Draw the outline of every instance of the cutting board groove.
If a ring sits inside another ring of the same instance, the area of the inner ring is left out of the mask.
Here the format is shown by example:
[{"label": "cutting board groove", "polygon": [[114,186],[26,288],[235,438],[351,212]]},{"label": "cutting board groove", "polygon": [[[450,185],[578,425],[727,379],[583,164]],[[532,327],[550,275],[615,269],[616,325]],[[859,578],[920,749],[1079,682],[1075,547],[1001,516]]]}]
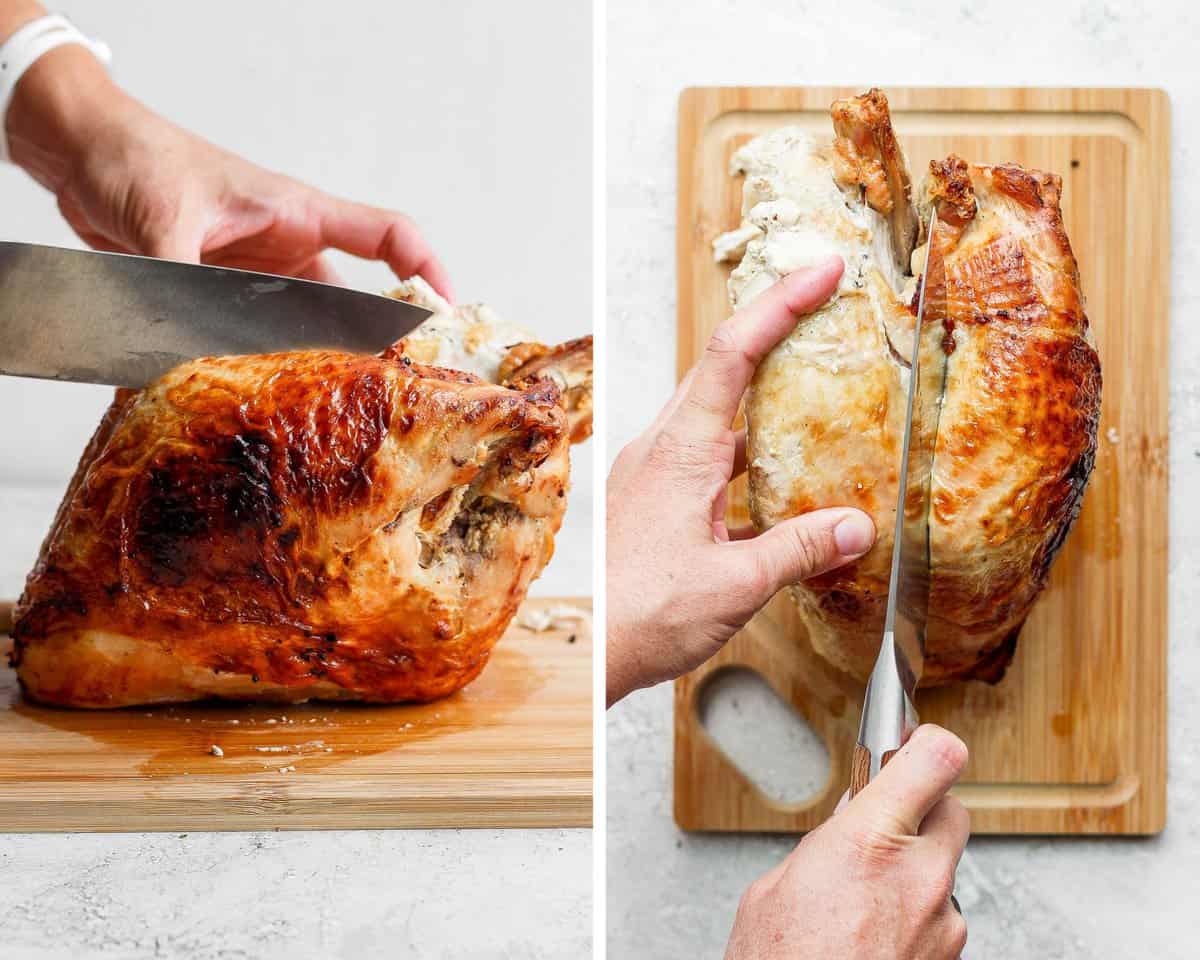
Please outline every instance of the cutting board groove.
[{"label": "cutting board groove", "polygon": [[41,707],[23,700],[13,671],[0,669],[0,831],[108,831],[590,826],[592,798],[592,630],[589,600],[528,599],[525,611],[566,604],[589,614],[578,622],[536,632],[514,623],[494,651],[490,664],[476,681],[452,697],[431,704],[382,706],[311,703],[297,706],[198,704],[103,711],[74,711]]},{"label": "cutting board groove", "polygon": [[[1020,640],[1014,663],[1000,685],[966,684],[918,695],[921,716],[960,733],[971,749],[971,762],[956,793],[969,808],[976,833],[1152,833],[1163,829],[1166,813],[1167,488],[1168,478],[1167,363],[1169,283],[1169,103],[1163,91],[1135,89],[986,89],[888,88],[893,120],[918,181],[932,160],[954,152],[972,161],[1015,161],[1061,174],[1064,210],[1103,367],[1104,391],[1098,455],[1083,511]],[[787,597],[780,594],[709,664],[677,682],[675,701],[675,818],[685,830],[793,831],[811,830],[831,813],[847,783],[863,688],[814,654]],[[678,148],[678,366],[680,377],[696,359],[712,329],[729,314],[725,283],[729,268],[712,262],[711,239],[740,221],[741,180],[728,174],[730,154],[754,135],[792,123],[831,138],[828,107],[834,98],[859,93],[859,88],[692,88],[680,97]],[[754,669],[803,716],[827,745],[833,766],[827,784],[804,804],[783,805],[760,792],[704,731],[697,710],[701,691],[712,675],[731,666]],[[732,519],[746,521],[744,481],[732,488]]]}]

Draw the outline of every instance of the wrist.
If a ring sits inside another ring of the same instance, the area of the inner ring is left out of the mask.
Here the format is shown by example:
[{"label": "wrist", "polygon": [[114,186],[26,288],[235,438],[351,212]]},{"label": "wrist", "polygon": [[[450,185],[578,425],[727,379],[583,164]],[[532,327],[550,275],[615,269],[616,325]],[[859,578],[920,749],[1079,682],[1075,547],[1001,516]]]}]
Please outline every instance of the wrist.
[{"label": "wrist", "polygon": [[0,5],[0,44],[3,43],[19,29],[29,23],[39,18],[48,15],[46,9],[39,3],[34,0],[8,0]]},{"label": "wrist", "polygon": [[86,48],[77,44],[66,44],[49,51],[30,66],[17,83],[4,121],[11,159],[54,192],[69,175],[87,146],[105,124],[110,123],[122,106],[123,94],[111,80],[103,64]]},{"label": "wrist", "polygon": [[639,649],[635,639],[636,632],[618,623],[610,623],[606,631],[606,707],[610,707],[635,691],[653,685],[654,679],[646,676],[646,665],[640,662]]}]

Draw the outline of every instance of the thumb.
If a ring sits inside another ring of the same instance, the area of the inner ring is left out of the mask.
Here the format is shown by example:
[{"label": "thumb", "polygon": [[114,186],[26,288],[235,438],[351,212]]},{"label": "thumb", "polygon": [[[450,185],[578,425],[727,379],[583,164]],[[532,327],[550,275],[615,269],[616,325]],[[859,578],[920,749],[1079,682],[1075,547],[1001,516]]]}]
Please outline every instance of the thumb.
[{"label": "thumb", "polygon": [[871,782],[847,804],[845,813],[876,829],[912,836],[917,835],[926,816],[956,782],[964,769],[968,758],[967,748],[959,738],[943,728],[930,724],[921,725]]},{"label": "thumb", "polygon": [[749,540],[737,542],[731,546],[765,572],[767,593],[762,602],[784,587],[805,580],[858,558],[868,551],[875,540],[875,528],[872,519],[861,511],[849,508],[832,508],[814,511],[788,520]]}]

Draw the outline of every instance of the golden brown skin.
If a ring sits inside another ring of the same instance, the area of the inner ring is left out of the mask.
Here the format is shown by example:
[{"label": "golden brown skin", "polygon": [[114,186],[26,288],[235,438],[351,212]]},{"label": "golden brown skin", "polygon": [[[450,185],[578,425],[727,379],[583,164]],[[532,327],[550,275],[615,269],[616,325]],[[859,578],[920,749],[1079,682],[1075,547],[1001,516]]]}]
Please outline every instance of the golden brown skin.
[{"label": "golden brown skin", "polygon": [[[921,206],[938,205],[938,245],[945,255],[945,281],[927,292],[931,302],[945,307],[948,358],[946,392],[934,449],[930,527],[933,578],[923,686],[935,686],[966,678],[997,681],[1012,658],[1017,637],[1080,506],[1095,454],[1100,409],[1101,367],[1088,330],[1076,263],[1062,223],[1059,177],[1010,164],[974,165],[953,157],[931,166]],[[869,255],[862,263],[862,282],[843,286],[829,304],[799,322],[795,330],[759,367],[747,403],[750,503],[756,524],[764,528],[817,507],[857,506],[873,516],[879,536],[875,547],[856,563],[792,588],[814,649],[839,667],[865,681],[878,651],[885,606],[908,376],[901,359],[909,354],[916,300],[904,305],[885,282],[883,265]],[[846,166],[836,150],[825,175],[845,185]],[[811,212],[813,226],[836,235],[827,211]],[[908,175],[882,173],[880,182],[905,184]],[[887,162],[904,163],[898,152]]]},{"label": "golden brown skin", "polygon": [[960,677],[998,681],[1011,659],[1019,631],[1046,581],[1051,564],[1078,513],[1094,461],[1101,404],[1101,368],[1089,332],[1076,263],[1061,219],[1061,178],[1010,164],[968,164],[953,156],[931,167],[928,189],[946,226],[945,290],[931,289],[928,295],[946,304],[949,357],[946,389],[935,452],[930,531],[934,561],[926,671],[933,682]]},{"label": "golden brown skin", "polygon": [[561,391],[554,379],[520,372],[507,386],[412,362],[400,343],[379,358],[315,351],[199,360],[182,365],[142,391],[119,391],[77,469],[16,611],[14,663],[26,694],[42,702],[81,707],[105,707],[217,697],[295,702],[311,698],[422,702],[454,692],[477,676],[548,558],[567,502],[569,430]]}]

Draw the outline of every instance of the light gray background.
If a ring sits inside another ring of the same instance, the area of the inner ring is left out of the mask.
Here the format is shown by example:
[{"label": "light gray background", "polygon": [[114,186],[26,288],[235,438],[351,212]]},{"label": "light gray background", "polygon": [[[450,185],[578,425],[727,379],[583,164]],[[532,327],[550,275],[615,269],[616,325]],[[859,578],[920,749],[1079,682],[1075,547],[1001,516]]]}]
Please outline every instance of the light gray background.
[{"label": "light gray background", "polygon": [[[114,48],[117,79],[167,117],[259,163],[352,198],[405,211],[419,223],[451,272],[460,299],[485,301],[551,343],[587,333],[592,327],[592,12],[587,0],[558,4],[448,0],[439,3],[297,2],[129,4],[75,1],[55,5]],[[538,831],[80,836],[0,836],[0,954],[12,958],[489,957],[585,956],[590,941],[591,831]],[[111,394],[106,389],[0,378],[0,598],[16,597],[76,460]],[[572,499],[554,561],[533,590],[541,595],[591,593],[591,444],[574,451]],[[15,168],[0,169],[0,238],[76,245],[49,196]],[[339,258],[335,261],[350,285],[377,291],[393,282],[385,267]]]},{"label": "light gray background", "polygon": [[[1195,799],[1200,791],[1200,708],[1193,690],[1200,672],[1199,615],[1189,597],[1198,574],[1196,485],[1200,484],[1200,379],[1194,363],[1200,349],[1200,241],[1194,221],[1200,198],[1194,167],[1200,160],[1200,86],[1196,50],[1200,19],[1193,3],[1061,2],[1018,0],[995,4],[865,0],[855,4],[744,0],[698,3],[609,0],[607,47],[608,310],[610,343],[608,457],[643,428],[673,385],[676,98],[685,86],[709,84],[1001,85],[1162,86],[1173,98],[1171,436],[1170,780],[1168,829],[1160,838],[1140,840],[973,839],[959,876],[959,894],[969,921],[971,958],[1194,958],[1196,878],[1200,873],[1200,834]],[[671,693],[664,687],[632,696],[609,713],[608,918],[610,956],[624,958],[716,957],[721,954],[741,891],[792,849],[792,838],[686,835],[671,822]],[[744,686],[712,711],[734,756],[746,755],[773,787],[813,777],[812,738],[801,730],[776,734],[771,705]],[[790,759],[801,751],[812,758],[807,767]]]}]

